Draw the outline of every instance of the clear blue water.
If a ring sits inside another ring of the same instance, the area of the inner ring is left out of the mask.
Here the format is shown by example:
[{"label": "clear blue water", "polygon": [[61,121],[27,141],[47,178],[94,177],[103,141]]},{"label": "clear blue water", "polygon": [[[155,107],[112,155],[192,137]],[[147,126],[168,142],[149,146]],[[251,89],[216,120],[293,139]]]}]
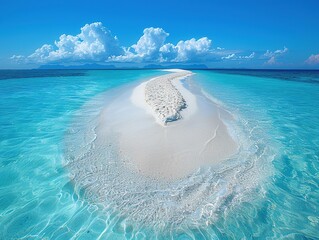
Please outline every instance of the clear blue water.
[{"label": "clear blue water", "polygon": [[[0,72],[0,124],[1,128],[0,143],[0,239],[155,239],[242,239],[318,239],[319,231],[319,80],[319,72],[263,71],[254,72],[240,71],[195,71],[193,81],[217,103],[223,106],[234,115],[238,124],[238,134],[242,135],[245,142],[232,168],[197,173],[192,178],[201,180],[187,180],[183,194],[198,193],[197,189],[209,188],[204,199],[205,209],[198,202],[198,209],[207,212],[195,214],[182,213],[194,223],[166,223],[165,228],[156,225],[152,222],[135,225],[128,217],[112,210],[112,206],[104,208],[87,196],[85,189],[77,189],[77,184],[70,180],[69,168],[65,166],[67,147],[66,141],[71,126],[83,119],[87,121],[99,110],[88,112],[87,103],[101,105],[101,96],[106,96],[118,87],[163,73],[155,70],[117,70],[57,71],[52,70],[39,72],[29,71],[20,72],[12,71]],[[224,172],[237,170],[231,180]]]}]

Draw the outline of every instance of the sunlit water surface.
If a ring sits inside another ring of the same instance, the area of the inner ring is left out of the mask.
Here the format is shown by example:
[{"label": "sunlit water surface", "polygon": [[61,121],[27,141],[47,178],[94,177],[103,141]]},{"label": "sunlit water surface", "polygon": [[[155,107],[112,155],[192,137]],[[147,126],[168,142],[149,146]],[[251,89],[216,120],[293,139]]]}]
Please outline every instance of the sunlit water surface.
[{"label": "sunlit water surface", "polygon": [[[319,73],[306,71],[193,71],[197,73],[184,84],[190,86],[195,85],[214,102],[230,112],[236,121],[230,128],[240,145],[239,152],[222,165],[203,168],[184,178],[173,182],[159,182],[138,176],[119,164],[116,146],[113,137],[105,147],[96,144],[95,121],[99,111],[124,89],[164,72],[154,70],[137,70],[51,71],[0,71],[0,129],[0,239],[155,239],[213,239],[268,238],[317,239],[319,232],[319,136]],[[99,189],[101,194],[93,194]]]}]

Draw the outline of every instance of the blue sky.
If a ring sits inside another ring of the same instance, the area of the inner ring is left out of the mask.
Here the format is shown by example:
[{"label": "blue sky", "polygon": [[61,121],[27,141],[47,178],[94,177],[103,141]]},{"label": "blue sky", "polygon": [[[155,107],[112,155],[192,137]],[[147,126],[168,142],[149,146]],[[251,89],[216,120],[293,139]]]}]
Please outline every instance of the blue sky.
[{"label": "blue sky", "polygon": [[62,64],[69,65],[91,63],[110,64],[120,66],[141,66],[153,63],[162,65],[179,63],[188,64],[194,63],[205,64],[210,67],[261,68],[319,68],[319,1],[311,0],[300,1],[248,0],[236,0],[216,1],[212,0],[182,1],[125,1],[121,0],[113,1],[64,1],[7,0],[1,3],[0,26],[1,31],[0,46],[0,68],[32,68],[46,64]]}]

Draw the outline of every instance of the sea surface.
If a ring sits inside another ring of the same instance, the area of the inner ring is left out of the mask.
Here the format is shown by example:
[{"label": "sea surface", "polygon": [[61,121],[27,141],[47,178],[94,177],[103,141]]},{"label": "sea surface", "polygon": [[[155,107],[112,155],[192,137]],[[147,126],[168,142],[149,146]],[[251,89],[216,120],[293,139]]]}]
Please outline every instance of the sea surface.
[{"label": "sea surface", "polygon": [[[111,104],[112,96],[119,94],[122,89],[166,72],[156,70],[0,70],[0,239],[195,239],[319,239],[319,71],[213,70],[199,70],[183,84],[195,86],[212,101],[231,113],[236,123],[230,127],[231,133],[240,143],[239,153],[220,166],[206,167],[176,182],[159,185],[151,181],[145,183],[145,187],[137,189],[135,193],[125,191],[141,185],[141,180],[137,186],[129,175],[116,167],[108,173],[106,189],[99,185],[99,179],[94,178],[94,174],[78,181],[70,164],[80,160],[84,171],[95,173],[95,169],[86,169],[86,163],[93,161],[100,163],[101,169],[116,160],[117,156],[106,146],[103,153],[94,148],[94,119],[105,104]],[[90,190],[91,185],[99,187],[105,192],[105,199],[97,199]]]}]

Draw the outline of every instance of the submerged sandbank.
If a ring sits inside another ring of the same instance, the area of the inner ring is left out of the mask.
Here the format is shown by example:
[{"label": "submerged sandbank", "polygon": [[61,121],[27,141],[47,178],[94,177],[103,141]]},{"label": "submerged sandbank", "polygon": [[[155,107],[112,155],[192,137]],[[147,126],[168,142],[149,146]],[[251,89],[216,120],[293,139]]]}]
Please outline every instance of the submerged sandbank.
[{"label": "submerged sandbank", "polygon": [[118,149],[119,157],[126,167],[138,173],[151,178],[171,180],[181,178],[203,166],[215,164],[232,156],[237,150],[237,145],[230,135],[223,120],[230,117],[228,113],[208,99],[198,91],[184,86],[180,80],[189,76],[191,72],[179,70],[150,80],[142,83],[133,89],[127,91],[117,98],[103,110],[99,118],[98,125],[95,130],[99,141],[113,137]]},{"label": "submerged sandbank", "polygon": [[197,81],[201,81],[202,74],[190,76],[183,80],[172,80],[173,84],[183,97],[187,105],[180,113],[182,118],[164,125],[158,122],[150,105],[145,104],[145,85],[149,80],[145,78],[144,82],[127,84],[107,91],[91,99],[77,112],[65,139],[65,163],[76,193],[92,203],[97,204],[110,219],[115,218],[116,225],[136,226],[136,228],[145,227],[161,232],[193,226],[205,226],[219,219],[220,214],[224,215],[240,201],[255,196],[255,192],[251,192],[266,175],[270,166],[269,162],[275,157],[270,140],[263,141],[267,135],[259,132],[258,128],[252,128],[240,114],[227,112],[224,104],[208,94],[216,94],[211,90],[207,93]]}]

